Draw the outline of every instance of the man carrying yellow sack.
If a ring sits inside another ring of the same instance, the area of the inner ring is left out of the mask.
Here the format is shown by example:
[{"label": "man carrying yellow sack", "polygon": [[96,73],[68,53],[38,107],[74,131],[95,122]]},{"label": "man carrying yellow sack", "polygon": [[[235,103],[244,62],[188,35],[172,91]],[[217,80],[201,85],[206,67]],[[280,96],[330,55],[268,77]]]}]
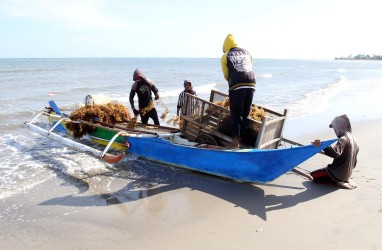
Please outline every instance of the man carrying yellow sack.
[{"label": "man carrying yellow sack", "polygon": [[230,114],[231,118],[232,133],[233,141],[226,147],[231,147],[235,148],[240,147],[240,137],[241,131],[244,131],[248,124],[248,116],[250,112],[256,83],[255,76],[252,68],[253,62],[251,54],[246,50],[238,46],[232,34],[229,34],[226,38],[223,45],[223,51],[224,53],[221,59],[222,70],[225,78],[228,82],[229,86]]}]

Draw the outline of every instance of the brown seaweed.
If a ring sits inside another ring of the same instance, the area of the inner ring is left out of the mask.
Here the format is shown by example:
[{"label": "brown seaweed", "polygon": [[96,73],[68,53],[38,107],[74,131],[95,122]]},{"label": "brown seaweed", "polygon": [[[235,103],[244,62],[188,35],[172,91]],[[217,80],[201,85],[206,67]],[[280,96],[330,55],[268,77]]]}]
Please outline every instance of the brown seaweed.
[{"label": "brown seaweed", "polygon": [[85,135],[90,134],[95,130],[95,126],[74,122],[73,121],[81,120],[89,122],[97,122],[109,124],[114,124],[118,122],[129,122],[131,118],[128,109],[124,105],[116,103],[109,103],[104,105],[85,106],[73,111],[69,117],[72,121],[66,124],[67,128],[73,132],[73,138],[80,138]]}]

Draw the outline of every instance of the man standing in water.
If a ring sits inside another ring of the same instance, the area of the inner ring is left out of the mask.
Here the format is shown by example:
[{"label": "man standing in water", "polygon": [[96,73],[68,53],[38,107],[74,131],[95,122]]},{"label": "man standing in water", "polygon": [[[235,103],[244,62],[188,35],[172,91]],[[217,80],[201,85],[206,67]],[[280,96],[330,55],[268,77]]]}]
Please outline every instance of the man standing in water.
[{"label": "man standing in water", "polygon": [[232,134],[233,140],[227,147],[237,148],[240,147],[240,138],[241,132],[245,130],[248,124],[248,116],[250,112],[256,83],[255,79],[255,75],[252,68],[253,62],[251,54],[246,50],[238,46],[232,34],[228,34],[223,44],[223,51],[224,53],[221,59],[222,70],[225,78],[228,82],[229,86],[230,114],[231,118]]},{"label": "man standing in water", "polygon": [[[150,117],[153,120],[155,125],[160,125],[157,112],[154,105],[151,92],[155,93],[155,100],[159,100],[159,91],[155,86],[152,80],[146,78],[142,71],[138,69],[134,70],[133,78],[134,82],[131,88],[129,99],[134,115],[140,114],[141,120],[143,124],[147,124]],[[139,110],[136,109],[134,105],[134,97],[136,93],[138,97]]]}]

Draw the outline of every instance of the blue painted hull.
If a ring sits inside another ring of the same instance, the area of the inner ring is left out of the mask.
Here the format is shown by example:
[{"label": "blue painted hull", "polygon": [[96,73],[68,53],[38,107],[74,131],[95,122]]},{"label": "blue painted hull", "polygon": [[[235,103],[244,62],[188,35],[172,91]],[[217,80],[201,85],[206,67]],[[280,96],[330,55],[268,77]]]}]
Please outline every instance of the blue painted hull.
[{"label": "blue painted hull", "polygon": [[[320,147],[313,147],[312,145],[295,147],[280,149],[272,149],[268,150],[264,149],[249,149],[227,150],[209,149],[175,144],[159,137],[136,137],[127,136],[123,137],[118,137],[114,147],[124,150],[125,148],[123,141],[128,141],[130,145],[127,151],[143,158],[163,163],[182,168],[210,174],[239,181],[252,182],[268,182],[273,180],[297,166],[330,145],[336,141],[336,139],[322,142]],[[104,145],[117,133],[105,127],[103,129],[95,130],[91,136],[98,143]],[[52,100],[50,104],[56,113],[61,112]],[[103,133],[98,132],[103,130]]]},{"label": "blue painted hull", "polygon": [[316,148],[311,145],[282,149],[261,150],[255,149],[223,150],[209,149],[177,145],[160,138],[148,138],[126,137],[130,144],[129,152],[147,159],[168,164],[186,169],[202,172],[239,181],[252,182],[268,182],[273,180],[316,154],[336,141],[336,139],[322,142],[321,146]]}]

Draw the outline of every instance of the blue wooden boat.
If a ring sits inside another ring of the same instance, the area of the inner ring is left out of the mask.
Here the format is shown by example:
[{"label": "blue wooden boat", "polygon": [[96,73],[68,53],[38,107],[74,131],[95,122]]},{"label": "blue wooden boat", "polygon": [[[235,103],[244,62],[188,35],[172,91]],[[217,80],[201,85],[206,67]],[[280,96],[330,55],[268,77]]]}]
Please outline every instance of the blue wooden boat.
[{"label": "blue wooden boat", "polygon": [[321,146],[317,148],[310,145],[279,149],[211,149],[180,145],[175,144],[170,141],[163,138],[158,138],[126,137],[125,139],[129,142],[130,146],[128,152],[132,153],[141,157],[174,166],[227,178],[239,181],[252,182],[268,182],[291,170],[298,165],[316,154],[336,141],[332,140],[322,142]]},{"label": "blue wooden boat", "polygon": [[[200,172],[244,182],[268,182],[291,170],[336,141],[336,139],[322,142],[321,147],[315,147],[311,145],[301,146],[294,146],[287,148],[265,149],[254,148],[236,149],[227,149],[223,147],[211,147],[187,140],[181,138],[182,133],[171,128],[141,125],[141,128],[130,130],[117,126],[107,126],[97,123],[91,124],[97,128],[89,135],[94,142],[106,146],[103,151],[90,147],[64,137],[56,133],[57,129],[69,133],[64,124],[69,120],[58,108],[52,100],[49,105],[55,112],[43,112],[30,121],[25,123],[27,127],[40,134],[69,146],[104,159],[109,163],[113,163],[122,159],[125,151],[149,160],[181,168]],[[34,123],[40,115],[46,115],[50,118],[51,130],[45,130]],[[124,151],[119,156],[112,155],[106,152],[111,147]],[[85,121],[78,122],[90,123]]]}]

